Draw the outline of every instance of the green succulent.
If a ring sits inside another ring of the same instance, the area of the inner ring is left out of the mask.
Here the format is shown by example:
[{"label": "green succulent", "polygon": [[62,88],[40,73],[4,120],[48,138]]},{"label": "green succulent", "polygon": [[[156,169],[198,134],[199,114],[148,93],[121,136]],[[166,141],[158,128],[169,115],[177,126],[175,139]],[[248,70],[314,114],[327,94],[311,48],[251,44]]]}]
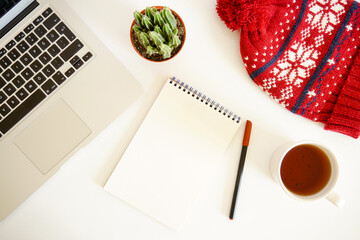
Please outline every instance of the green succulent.
[{"label": "green succulent", "polygon": [[136,11],[134,13],[135,23],[133,29],[137,36],[140,42],[146,49],[148,54],[151,55],[157,53],[161,54],[164,59],[171,57],[172,50],[181,44],[178,34],[178,30],[176,20],[170,9],[166,7],[159,11],[154,7],[147,7],[145,10],[145,14],[141,14],[140,12]]}]

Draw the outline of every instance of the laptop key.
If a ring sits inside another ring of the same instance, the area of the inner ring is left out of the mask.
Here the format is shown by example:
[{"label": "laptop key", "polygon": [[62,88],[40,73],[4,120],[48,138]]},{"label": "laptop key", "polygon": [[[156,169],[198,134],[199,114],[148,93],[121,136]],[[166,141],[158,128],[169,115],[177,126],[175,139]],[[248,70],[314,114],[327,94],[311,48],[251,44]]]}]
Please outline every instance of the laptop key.
[{"label": "laptop key", "polygon": [[51,62],[52,66],[56,69],[58,69],[65,63],[58,57],[57,57],[52,61]]},{"label": "laptop key", "polygon": [[5,87],[6,83],[4,79],[0,77],[0,90],[4,85]]},{"label": "laptop key", "polygon": [[31,79],[26,85],[25,83],[25,87],[28,92],[31,93],[37,88],[37,86]]},{"label": "laptop key", "polygon": [[12,40],[7,44],[5,45],[7,46],[5,46],[7,50],[9,50],[16,45],[16,42],[13,40]]},{"label": "laptop key", "polygon": [[21,55],[17,49],[16,51],[16,48],[12,49],[8,54],[8,56],[12,59],[10,60],[14,61],[20,57]]},{"label": "laptop key", "polygon": [[43,75],[44,74],[40,72],[32,79],[39,85],[41,85],[46,79],[47,78]]},{"label": "laptop key", "polygon": [[36,60],[30,64],[30,68],[36,73],[37,72],[41,69],[43,65],[37,60]]},{"label": "laptop key", "polygon": [[45,37],[43,38],[38,42],[38,46],[43,50],[44,50],[51,45],[50,44],[50,43]]},{"label": "laptop key", "polygon": [[35,74],[29,69],[31,68],[27,68],[22,72],[21,73],[21,74],[23,77],[24,78],[27,80],[28,80]]},{"label": "laptop key", "polygon": [[22,88],[15,94],[21,101],[23,100],[29,95],[25,89],[23,88]]},{"label": "laptop key", "polygon": [[42,14],[43,17],[46,18],[53,12],[51,8],[47,8]]},{"label": "laptop key", "polygon": [[5,104],[4,104],[0,106],[0,114],[4,117],[12,110]]},{"label": "laptop key", "polygon": [[39,38],[43,36],[47,33],[47,31],[44,27],[44,26],[41,25],[34,30],[35,33]]},{"label": "laptop key", "polygon": [[25,39],[30,46],[31,44],[31,46],[38,41],[38,37],[33,33],[30,33]]},{"label": "laptop key", "polygon": [[76,62],[80,60],[79,56],[75,55],[69,62],[70,62],[70,64],[74,65]]},{"label": "laptop key", "polygon": [[64,34],[70,41],[73,41],[76,37],[70,29],[62,22],[58,24],[55,28],[60,34]]},{"label": "laptop key", "polygon": [[27,35],[30,31],[31,32],[32,29],[34,29],[34,25],[33,24],[29,24],[24,30],[24,31]]},{"label": "laptop key", "polygon": [[16,90],[16,88],[10,83],[4,87],[4,92],[9,96],[11,96]]},{"label": "laptop key", "polygon": [[12,97],[8,99],[7,103],[12,109],[14,108],[20,103],[18,99],[14,96],[12,96]]},{"label": "laptop key", "polygon": [[0,104],[2,104],[7,98],[7,97],[4,92],[0,91]]},{"label": "laptop key", "polygon": [[43,24],[48,30],[55,26],[56,24],[60,22],[60,18],[54,13],[46,19],[43,23]]},{"label": "laptop key", "polygon": [[5,80],[9,81],[14,78],[15,75],[11,69],[7,69],[2,75],[5,79]]},{"label": "laptop key", "polygon": [[26,67],[31,61],[32,63],[33,58],[32,60],[32,57],[27,53],[23,55],[20,59],[20,60]]},{"label": "laptop key", "polygon": [[52,42],[56,41],[59,37],[59,34],[54,30],[51,31],[46,35],[48,39]]},{"label": "laptop key", "polygon": [[0,131],[4,134],[7,132],[14,126],[25,116],[35,107],[47,96],[39,89],[38,89],[31,95],[15,109],[4,119],[0,122]]},{"label": "laptop key", "polygon": [[80,40],[77,39],[67,47],[60,55],[63,59],[65,61],[67,61],[74,55],[84,46],[80,41]]},{"label": "laptop key", "polygon": [[56,42],[61,49],[64,49],[67,45],[68,47],[69,42],[65,37],[62,37]]},{"label": "laptop key", "polygon": [[49,47],[48,52],[49,52],[51,56],[55,57],[61,50],[55,45],[57,44],[53,44],[53,45]]},{"label": "laptop key", "polygon": [[22,53],[26,52],[25,51],[29,49],[29,46],[24,40],[22,41],[16,46],[18,50]]},{"label": "laptop key", "polygon": [[35,58],[42,52],[39,48],[39,47],[35,45],[35,46],[32,47],[29,51],[29,52],[32,56],[33,57]]},{"label": "laptop key", "polygon": [[74,69],[79,69],[84,63],[80,58],[73,66],[76,68]]},{"label": "laptop key", "polygon": [[50,77],[55,71],[53,67],[49,64],[50,65],[45,66],[42,71],[47,77]]},{"label": "laptop key", "polygon": [[41,55],[40,55],[39,59],[44,65],[48,63],[51,59],[50,55],[46,52],[45,52]]},{"label": "laptop key", "polygon": [[1,68],[2,66],[4,70],[5,69],[9,66],[10,66],[11,62],[11,61],[6,55],[5,57],[3,57],[0,61]]},{"label": "laptop key", "polygon": [[36,26],[41,23],[44,19],[42,16],[38,16],[33,22],[34,25]]},{"label": "laptop key", "polygon": [[86,62],[93,56],[91,52],[87,52],[82,58],[84,62],[85,61]]},{"label": "laptop key", "polygon": [[75,71],[76,70],[72,67],[68,69],[65,73],[66,77],[70,77]]},{"label": "laptop key", "polygon": [[19,75],[17,76],[16,76],[12,82],[17,88],[20,88],[25,82],[23,78]]},{"label": "laptop key", "polygon": [[66,79],[66,77],[59,71],[55,73],[52,78],[53,78],[54,81],[59,85],[63,83]]},{"label": "laptop key", "polygon": [[5,48],[1,48],[3,49],[0,49],[0,57],[4,56],[6,54],[7,50]]},{"label": "laptop key", "polygon": [[11,65],[11,69],[17,74],[18,73],[24,69],[24,66],[18,61],[15,62],[15,63]]},{"label": "laptop key", "polygon": [[44,83],[41,87],[48,95],[54,91],[57,87],[57,86],[53,81],[49,79],[48,81]]},{"label": "laptop key", "polygon": [[25,36],[24,32],[20,32],[15,38],[16,41],[18,42],[22,40]]}]

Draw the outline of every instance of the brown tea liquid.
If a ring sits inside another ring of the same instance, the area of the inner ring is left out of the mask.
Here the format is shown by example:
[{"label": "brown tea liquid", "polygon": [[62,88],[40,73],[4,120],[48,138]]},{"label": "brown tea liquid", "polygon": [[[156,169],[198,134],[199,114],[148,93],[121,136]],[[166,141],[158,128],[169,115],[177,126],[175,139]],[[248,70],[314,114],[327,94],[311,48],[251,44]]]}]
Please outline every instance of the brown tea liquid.
[{"label": "brown tea liquid", "polygon": [[287,189],[296,194],[306,196],[314,194],[322,190],[327,184],[330,178],[331,174],[331,165],[330,161],[328,157],[322,150],[317,147],[307,144],[299,145],[290,150],[285,156],[282,163],[280,171],[281,177],[283,182]]}]

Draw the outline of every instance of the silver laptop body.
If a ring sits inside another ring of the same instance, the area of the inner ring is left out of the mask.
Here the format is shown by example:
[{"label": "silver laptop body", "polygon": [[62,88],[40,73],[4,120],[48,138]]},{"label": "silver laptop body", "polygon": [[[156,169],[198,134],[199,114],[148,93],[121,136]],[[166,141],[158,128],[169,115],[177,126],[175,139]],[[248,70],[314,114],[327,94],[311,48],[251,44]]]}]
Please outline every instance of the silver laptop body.
[{"label": "silver laptop body", "polygon": [[[91,140],[113,120],[141,94],[141,88],[139,84],[90,30],[63,0],[39,0],[35,1],[21,0],[11,11],[20,4],[27,4],[28,13],[18,18],[18,23],[7,30],[0,40],[0,86],[5,85],[0,88],[0,145],[0,221],[4,218],[55,173],[62,164],[79,149]],[[3,23],[3,27],[9,26]],[[36,48],[40,49],[40,55]],[[31,112],[27,107],[32,108]]]}]

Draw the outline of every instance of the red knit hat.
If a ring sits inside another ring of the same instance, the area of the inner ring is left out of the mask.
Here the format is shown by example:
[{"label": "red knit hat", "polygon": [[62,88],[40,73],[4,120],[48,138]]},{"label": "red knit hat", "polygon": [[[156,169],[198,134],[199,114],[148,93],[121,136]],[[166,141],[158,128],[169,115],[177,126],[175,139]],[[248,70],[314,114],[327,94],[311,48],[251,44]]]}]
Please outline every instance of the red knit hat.
[{"label": "red knit hat", "polygon": [[219,16],[231,30],[241,30],[240,49],[245,66],[250,76],[265,92],[290,111],[315,121],[324,123],[326,129],[342,133],[358,139],[360,132],[360,55],[358,51],[360,44],[360,7],[358,2],[351,0],[241,0],[217,0],[217,11]]}]

